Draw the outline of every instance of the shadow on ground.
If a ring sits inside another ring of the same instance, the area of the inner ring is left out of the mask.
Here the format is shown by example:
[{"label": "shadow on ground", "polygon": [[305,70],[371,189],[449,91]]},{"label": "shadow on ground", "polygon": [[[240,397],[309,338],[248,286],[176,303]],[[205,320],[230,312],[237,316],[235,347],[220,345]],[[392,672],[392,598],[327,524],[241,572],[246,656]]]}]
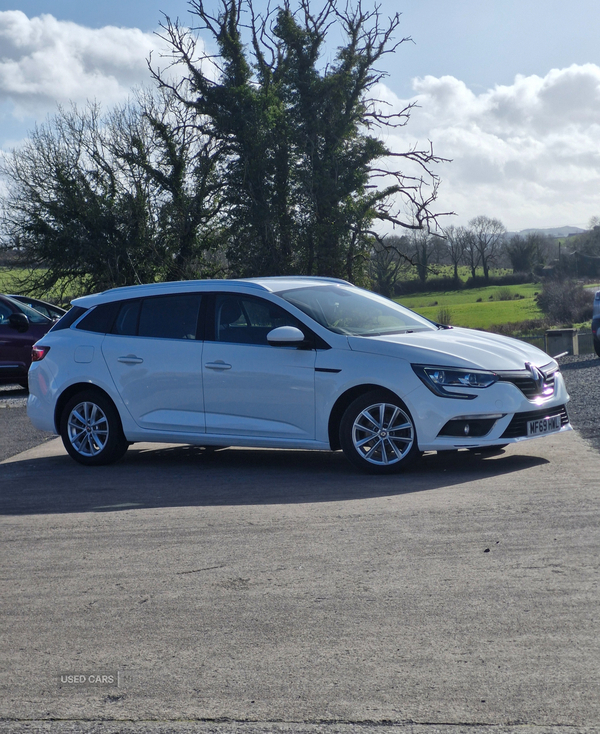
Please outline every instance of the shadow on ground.
[{"label": "shadow on ground", "polygon": [[593,357],[588,358],[583,361],[580,361],[562,364],[561,363],[560,368],[561,372],[569,372],[582,370],[592,368],[596,368],[600,366],[599,358]]},{"label": "shadow on ground", "polygon": [[85,468],[64,454],[22,460],[0,465],[0,514],[8,515],[118,511],[132,509],[191,506],[284,504],[340,501],[427,491],[525,470],[549,462],[545,458],[519,454],[517,448],[488,455],[467,451],[425,454],[411,469],[397,475],[373,476],[355,472],[341,453],[277,450],[227,449],[211,452],[198,447],[180,446],[149,448],[133,445],[119,463],[107,467]]}]

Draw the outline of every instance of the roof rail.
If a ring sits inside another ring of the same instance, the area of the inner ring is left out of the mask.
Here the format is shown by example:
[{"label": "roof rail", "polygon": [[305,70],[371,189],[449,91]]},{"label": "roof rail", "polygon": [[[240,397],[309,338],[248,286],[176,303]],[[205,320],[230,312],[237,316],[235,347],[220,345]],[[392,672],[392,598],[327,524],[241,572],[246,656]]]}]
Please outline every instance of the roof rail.
[{"label": "roof rail", "polygon": [[294,280],[303,280],[301,281],[311,280],[325,282],[331,282],[352,285],[349,281],[337,278],[326,276],[313,276],[293,275],[291,276],[259,276],[252,278],[238,279],[244,281],[255,281]]},{"label": "roof rail", "polygon": [[179,286],[183,287],[195,285],[222,284],[228,284],[237,282],[241,282],[250,287],[254,287],[261,290],[266,290],[257,283],[248,282],[250,279],[242,279],[237,278],[233,279],[195,279],[175,281],[160,281],[123,286],[107,289],[104,291],[88,295],[100,295],[100,293],[121,292],[150,287],[153,289],[166,289],[175,286]]}]

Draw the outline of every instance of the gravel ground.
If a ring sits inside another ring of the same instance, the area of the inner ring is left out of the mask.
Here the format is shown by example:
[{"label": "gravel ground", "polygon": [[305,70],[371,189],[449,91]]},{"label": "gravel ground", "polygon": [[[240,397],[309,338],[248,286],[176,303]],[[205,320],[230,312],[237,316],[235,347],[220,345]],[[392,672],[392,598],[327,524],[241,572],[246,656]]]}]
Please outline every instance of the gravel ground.
[{"label": "gravel ground", "polygon": [[[595,354],[559,358],[559,361],[571,399],[568,408],[571,422],[575,429],[600,452],[600,360]],[[0,386],[0,461],[43,443],[54,435],[34,429],[26,415],[27,392],[17,386]]]},{"label": "gravel ground", "polygon": [[574,428],[600,452],[600,360],[594,353],[584,355],[563,357],[558,360],[560,365],[571,400],[568,406],[569,417]]}]

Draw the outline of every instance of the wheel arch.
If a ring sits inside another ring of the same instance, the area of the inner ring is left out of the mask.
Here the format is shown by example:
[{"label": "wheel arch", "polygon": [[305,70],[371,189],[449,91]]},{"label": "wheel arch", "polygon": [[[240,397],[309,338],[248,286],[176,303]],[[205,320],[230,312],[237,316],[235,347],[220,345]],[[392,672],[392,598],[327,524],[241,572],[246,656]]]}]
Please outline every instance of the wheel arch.
[{"label": "wheel arch", "polygon": [[106,391],[94,384],[84,382],[82,383],[76,383],[66,388],[57,400],[54,415],[54,423],[57,433],[60,433],[60,428],[61,416],[68,401],[75,395],[80,392],[92,391],[100,394],[112,403],[116,411],[122,426],[122,420],[118,409],[110,395]]},{"label": "wheel arch", "polygon": [[342,417],[350,404],[357,398],[374,390],[384,390],[396,399],[402,400],[398,395],[388,388],[374,383],[367,383],[350,388],[339,396],[334,405],[330,414],[328,426],[328,436],[331,450],[336,451],[342,448],[339,435]]}]

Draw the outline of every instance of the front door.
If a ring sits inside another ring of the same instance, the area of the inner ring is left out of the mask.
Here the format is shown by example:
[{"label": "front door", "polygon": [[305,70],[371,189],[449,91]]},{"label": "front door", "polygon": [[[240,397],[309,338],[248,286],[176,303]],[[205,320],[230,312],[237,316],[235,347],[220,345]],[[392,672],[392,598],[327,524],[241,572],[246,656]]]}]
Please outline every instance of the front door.
[{"label": "front door", "polygon": [[315,436],[315,419],[314,386],[316,351],[287,347],[275,347],[268,344],[266,336],[273,328],[285,325],[302,326],[295,318],[278,306],[264,299],[236,294],[216,294],[214,308],[214,329],[210,329],[212,340],[206,340],[202,359],[207,433],[255,437],[312,440]]}]

